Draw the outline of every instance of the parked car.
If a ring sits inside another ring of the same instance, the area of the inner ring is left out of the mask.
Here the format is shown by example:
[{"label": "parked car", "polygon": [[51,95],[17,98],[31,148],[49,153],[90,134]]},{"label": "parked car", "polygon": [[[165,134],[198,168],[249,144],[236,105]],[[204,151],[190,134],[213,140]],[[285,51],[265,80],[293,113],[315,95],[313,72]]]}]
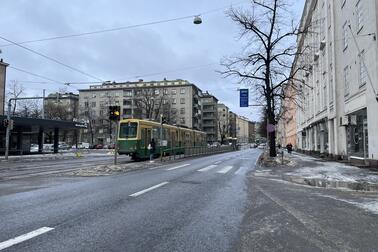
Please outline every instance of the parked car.
[{"label": "parked car", "polygon": [[253,144],[250,144],[250,148],[257,148],[259,146],[255,143],[251,143]]},{"label": "parked car", "polygon": [[103,149],[103,145],[101,144],[96,144],[94,147],[94,149]]},{"label": "parked car", "polygon": [[85,142],[79,142],[77,147],[79,148],[77,149],[89,149],[90,148],[90,144]]},{"label": "parked car", "polygon": [[39,151],[39,147],[38,144],[31,144],[30,148],[30,152],[33,153],[38,152]]},{"label": "parked car", "polygon": [[260,144],[259,144],[257,148],[261,149],[265,149],[266,147],[266,143],[262,143]]},{"label": "parked car", "polygon": [[43,144],[43,151],[49,152],[53,151],[53,144]]},{"label": "parked car", "polygon": [[59,142],[58,147],[60,150],[68,150],[70,148],[69,145],[64,142]]}]

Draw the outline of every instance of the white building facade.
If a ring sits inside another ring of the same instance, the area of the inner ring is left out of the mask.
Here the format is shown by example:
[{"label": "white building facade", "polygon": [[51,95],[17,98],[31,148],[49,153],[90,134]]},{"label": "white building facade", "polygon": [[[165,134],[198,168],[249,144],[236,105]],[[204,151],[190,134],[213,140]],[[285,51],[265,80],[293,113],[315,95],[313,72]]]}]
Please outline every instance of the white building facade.
[{"label": "white building facade", "polygon": [[378,102],[377,98],[378,86],[378,44],[377,40],[378,14],[378,1],[374,0],[307,0],[305,6],[301,22],[302,29],[308,26],[310,31],[298,37],[298,51],[306,49],[304,54],[296,58],[294,65],[308,65],[308,70],[299,72],[296,77],[303,82],[297,83],[302,91],[297,95],[300,102],[296,115],[297,131],[297,148],[306,151],[319,153],[345,159],[378,160]]}]

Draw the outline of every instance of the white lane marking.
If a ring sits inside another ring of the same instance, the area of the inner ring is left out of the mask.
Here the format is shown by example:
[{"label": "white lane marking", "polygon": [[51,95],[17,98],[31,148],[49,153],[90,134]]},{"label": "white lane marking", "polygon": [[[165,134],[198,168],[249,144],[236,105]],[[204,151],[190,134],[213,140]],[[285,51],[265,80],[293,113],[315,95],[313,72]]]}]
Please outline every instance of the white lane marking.
[{"label": "white lane marking", "polygon": [[241,167],[233,174],[238,175],[242,175],[246,173],[248,169],[248,167]]},{"label": "white lane marking", "polygon": [[232,169],[233,169],[233,166],[225,166],[225,167],[218,171],[217,172],[217,173],[221,173],[224,174],[228,172]]},{"label": "white lane marking", "polygon": [[173,167],[166,169],[168,171],[177,169],[191,165],[189,164],[184,164],[182,165],[181,165]]},{"label": "white lane marking", "polygon": [[209,166],[198,170],[196,171],[204,172],[214,168],[218,166],[216,165],[211,165]]},{"label": "white lane marking", "polygon": [[169,183],[170,182],[163,182],[161,183],[156,185],[140,191],[132,194],[128,196],[135,197],[139,196],[141,195],[152,190],[156,189]]},{"label": "white lane marking", "polygon": [[33,238],[42,234],[50,231],[54,229],[55,228],[47,227],[43,227],[41,228],[40,228],[25,234],[19,236],[8,240],[0,243],[0,250],[1,250],[5,249],[14,245],[25,241]]},{"label": "white lane marking", "polygon": [[[221,161],[217,161],[213,163],[216,165],[217,165],[223,162]],[[226,158],[225,160],[227,160]]]}]

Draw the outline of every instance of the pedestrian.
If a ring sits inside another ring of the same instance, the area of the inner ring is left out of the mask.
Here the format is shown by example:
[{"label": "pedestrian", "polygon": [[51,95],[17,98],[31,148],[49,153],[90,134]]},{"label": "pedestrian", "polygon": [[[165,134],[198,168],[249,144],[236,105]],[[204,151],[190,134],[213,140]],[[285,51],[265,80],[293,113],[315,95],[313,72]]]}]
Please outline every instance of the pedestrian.
[{"label": "pedestrian", "polygon": [[148,146],[149,154],[150,158],[150,162],[153,162],[153,160],[155,153],[156,147],[155,140],[153,139],[151,139],[151,141]]},{"label": "pedestrian", "polygon": [[292,149],[293,147],[291,143],[289,143],[289,145],[288,143],[286,147],[288,152],[290,155],[292,151]]}]

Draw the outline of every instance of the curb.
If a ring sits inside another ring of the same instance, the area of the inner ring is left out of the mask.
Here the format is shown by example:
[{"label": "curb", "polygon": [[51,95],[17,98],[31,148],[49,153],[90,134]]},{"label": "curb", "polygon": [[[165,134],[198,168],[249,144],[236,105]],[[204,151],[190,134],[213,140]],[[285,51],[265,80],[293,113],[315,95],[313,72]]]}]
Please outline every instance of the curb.
[{"label": "curb", "polygon": [[334,181],[323,179],[312,179],[301,177],[285,175],[281,176],[283,180],[297,184],[307,185],[309,186],[325,188],[346,189],[357,191],[361,191],[376,192],[378,191],[378,184],[374,183],[364,182],[356,182],[338,181]]}]

